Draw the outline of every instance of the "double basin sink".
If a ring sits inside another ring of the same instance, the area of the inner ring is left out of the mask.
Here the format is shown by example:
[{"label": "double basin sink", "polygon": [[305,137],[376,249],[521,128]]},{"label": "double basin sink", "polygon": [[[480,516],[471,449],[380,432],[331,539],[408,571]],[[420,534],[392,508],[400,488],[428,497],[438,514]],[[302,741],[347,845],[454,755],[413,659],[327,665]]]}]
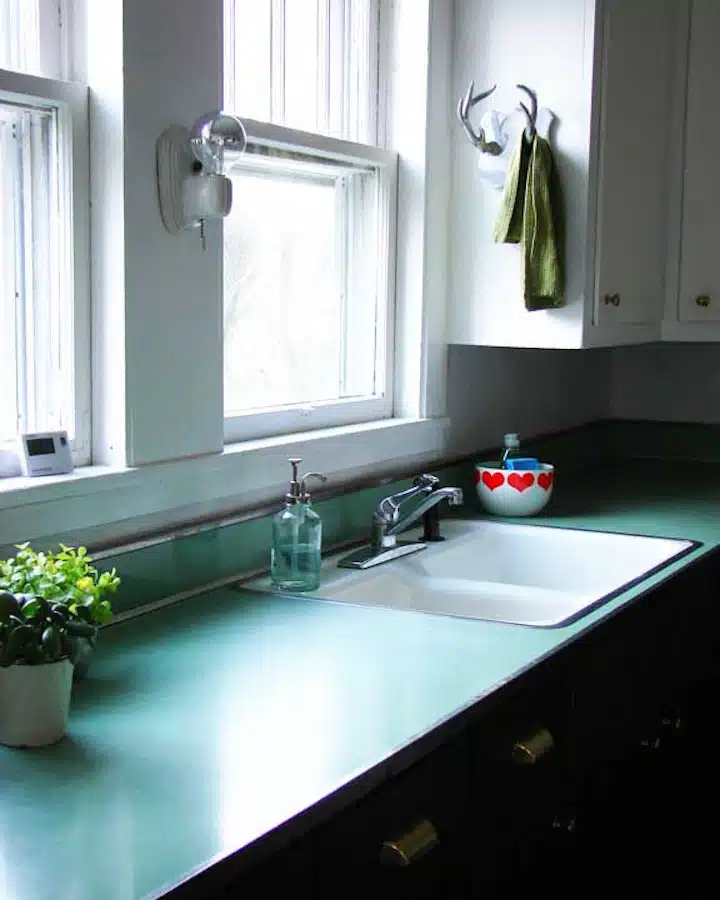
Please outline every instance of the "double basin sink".
[{"label": "double basin sink", "polygon": [[324,560],[321,585],[315,595],[320,599],[549,628],[569,624],[640,580],[691,551],[697,544],[691,541],[482,520],[475,521],[445,520],[443,526],[444,541],[427,545],[424,550],[360,572],[336,567],[341,554]]}]

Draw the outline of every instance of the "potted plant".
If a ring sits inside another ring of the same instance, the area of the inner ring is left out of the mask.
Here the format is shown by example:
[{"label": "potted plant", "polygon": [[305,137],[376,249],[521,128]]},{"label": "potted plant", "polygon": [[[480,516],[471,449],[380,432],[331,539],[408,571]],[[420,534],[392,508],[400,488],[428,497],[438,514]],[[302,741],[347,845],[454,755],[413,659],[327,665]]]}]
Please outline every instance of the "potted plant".
[{"label": "potted plant", "polygon": [[0,591],[0,742],[7,745],[37,747],[53,743],[61,738],[66,731],[72,683],[73,662],[78,648],[77,638],[90,637],[97,629],[63,602],[51,602],[41,597]]},{"label": "potted plant", "polygon": [[74,547],[61,544],[58,552],[35,551],[28,543],[17,545],[17,555],[0,562],[0,590],[6,590],[12,593],[42,598],[50,603],[60,603],[67,607],[73,615],[93,627],[83,636],[74,635],[77,646],[74,652],[75,662],[75,678],[84,677],[95,645],[99,626],[107,623],[112,618],[112,608],[108,596],[116,590],[121,581],[114,569],[101,573],[92,565],[92,558],[84,546]]}]

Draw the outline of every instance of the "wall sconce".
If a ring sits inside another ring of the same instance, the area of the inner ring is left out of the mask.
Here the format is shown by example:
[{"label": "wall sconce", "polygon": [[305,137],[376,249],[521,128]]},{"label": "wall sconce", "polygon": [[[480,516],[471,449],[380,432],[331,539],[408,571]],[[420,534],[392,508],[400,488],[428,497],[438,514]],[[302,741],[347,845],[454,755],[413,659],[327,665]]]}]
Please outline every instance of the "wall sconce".
[{"label": "wall sconce", "polygon": [[244,125],[236,116],[222,112],[201,116],[189,130],[179,125],[169,126],[157,139],[156,150],[158,193],[161,216],[166,229],[172,234],[199,226],[204,245],[204,220],[226,217],[230,211],[232,203],[232,183],[224,174],[240,154],[244,152],[247,141]]}]

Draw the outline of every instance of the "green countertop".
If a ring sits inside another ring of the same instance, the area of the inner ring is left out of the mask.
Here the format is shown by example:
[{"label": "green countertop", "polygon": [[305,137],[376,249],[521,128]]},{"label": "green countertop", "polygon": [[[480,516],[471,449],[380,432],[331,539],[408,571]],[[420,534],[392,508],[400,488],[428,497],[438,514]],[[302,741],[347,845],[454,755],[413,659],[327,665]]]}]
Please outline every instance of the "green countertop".
[{"label": "green countertop", "polygon": [[702,540],[703,547],[566,628],[539,629],[220,589],[106,629],[88,681],[75,686],[69,733],[58,745],[35,752],[0,748],[0,899],[5,900],[128,900],[159,895],[194,872],[248,845],[311,806],[582,633],[651,585],[720,544],[720,466],[647,462],[588,474],[560,483],[548,513],[529,522]]}]

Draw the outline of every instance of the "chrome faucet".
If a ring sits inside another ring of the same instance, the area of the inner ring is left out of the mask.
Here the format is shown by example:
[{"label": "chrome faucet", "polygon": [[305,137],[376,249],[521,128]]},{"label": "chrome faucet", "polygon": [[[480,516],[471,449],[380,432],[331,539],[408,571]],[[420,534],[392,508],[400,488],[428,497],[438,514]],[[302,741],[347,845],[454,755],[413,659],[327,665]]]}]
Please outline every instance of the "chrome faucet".
[{"label": "chrome faucet", "polygon": [[[431,516],[431,511],[437,512],[438,505],[446,498],[450,505],[461,505],[463,501],[462,489],[454,487],[439,487],[439,478],[424,474],[416,477],[411,487],[381,500],[373,513],[370,545],[360,548],[339,561],[338,566],[364,569],[424,549],[428,540],[440,540],[436,516]],[[425,525],[424,539],[419,541],[400,541],[396,535],[423,517]],[[406,516],[400,517],[400,507],[408,500],[422,496],[422,500]]]}]

